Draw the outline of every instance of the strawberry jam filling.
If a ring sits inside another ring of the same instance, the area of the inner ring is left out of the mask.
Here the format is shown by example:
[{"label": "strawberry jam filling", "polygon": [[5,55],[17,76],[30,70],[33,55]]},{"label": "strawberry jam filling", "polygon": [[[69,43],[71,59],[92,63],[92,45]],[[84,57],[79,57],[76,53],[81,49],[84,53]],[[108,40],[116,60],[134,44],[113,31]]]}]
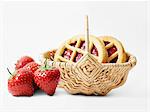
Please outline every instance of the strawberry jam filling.
[{"label": "strawberry jam filling", "polygon": [[104,42],[105,46],[109,44],[111,42],[105,41]]},{"label": "strawberry jam filling", "polygon": [[117,50],[116,46],[114,46],[112,47],[108,49],[107,48],[108,54],[108,56],[110,56],[116,52]]},{"label": "strawberry jam filling", "polygon": [[98,56],[98,51],[96,47],[94,45],[91,51],[91,54],[95,54],[93,55]]},{"label": "strawberry jam filling", "polygon": [[71,57],[72,51],[68,49],[65,49],[63,55],[62,56],[67,59],[69,60]]},{"label": "strawberry jam filling", "polygon": [[84,55],[80,53],[77,53],[75,57],[74,62],[80,61],[78,60]]},{"label": "strawberry jam filling", "polygon": [[83,50],[85,50],[85,41],[81,41],[81,43],[79,47],[80,48]]},{"label": "strawberry jam filling", "polygon": [[75,47],[75,46],[77,42],[77,41],[74,42],[70,44],[70,45],[74,47]]},{"label": "strawberry jam filling", "polygon": [[112,60],[111,59],[110,63],[116,63],[118,58],[118,56],[116,57]]}]

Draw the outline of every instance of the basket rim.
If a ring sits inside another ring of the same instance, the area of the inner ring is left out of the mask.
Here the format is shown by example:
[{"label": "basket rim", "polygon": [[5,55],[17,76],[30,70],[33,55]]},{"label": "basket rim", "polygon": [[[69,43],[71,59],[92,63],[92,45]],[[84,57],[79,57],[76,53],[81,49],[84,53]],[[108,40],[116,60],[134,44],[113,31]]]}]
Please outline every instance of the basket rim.
[{"label": "basket rim", "polygon": [[[117,67],[122,66],[127,66],[131,65],[129,66],[134,67],[136,65],[137,61],[136,57],[133,55],[129,53],[127,53],[128,58],[129,57],[127,62],[123,63],[98,63],[102,66],[119,66]],[[54,61],[50,61],[48,62],[53,62],[59,64],[64,64],[68,66],[70,66],[75,65],[75,64],[67,62],[58,62]]]}]

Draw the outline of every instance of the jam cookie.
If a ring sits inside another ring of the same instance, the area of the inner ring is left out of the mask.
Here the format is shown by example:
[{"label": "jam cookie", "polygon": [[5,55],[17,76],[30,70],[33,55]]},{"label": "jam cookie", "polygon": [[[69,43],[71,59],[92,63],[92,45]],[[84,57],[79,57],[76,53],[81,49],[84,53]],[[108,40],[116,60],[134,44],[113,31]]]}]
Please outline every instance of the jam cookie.
[{"label": "jam cookie", "polygon": [[[58,50],[56,52],[54,59],[54,61],[64,62],[68,62],[75,63],[79,61],[82,56],[86,53],[85,48],[85,43],[86,45],[84,35],[78,35],[80,36],[76,36],[68,40],[60,46]],[[102,41],[98,41],[100,40],[96,37],[91,35],[89,37],[89,50],[92,55],[100,62],[106,62],[107,60],[107,56],[108,58],[107,54],[104,44]]]},{"label": "jam cookie", "polygon": [[121,42],[114,38],[110,36],[101,36],[100,39],[101,40],[104,42],[105,46],[106,49],[108,54],[108,58],[107,62],[110,63],[121,63],[126,62],[127,58],[123,45],[122,46]]},{"label": "jam cookie", "polygon": [[54,49],[43,53],[43,58],[46,59],[51,60],[49,61],[54,61],[54,57],[57,49]]}]

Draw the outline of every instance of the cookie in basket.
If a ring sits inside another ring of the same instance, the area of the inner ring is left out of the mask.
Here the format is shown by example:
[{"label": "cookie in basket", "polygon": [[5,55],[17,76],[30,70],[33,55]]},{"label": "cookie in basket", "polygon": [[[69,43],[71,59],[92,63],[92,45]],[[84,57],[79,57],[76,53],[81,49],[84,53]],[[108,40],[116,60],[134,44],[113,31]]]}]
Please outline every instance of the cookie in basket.
[{"label": "cookie in basket", "polygon": [[43,54],[43,58],[46,59],[51,60],[49,61],[54,61],[54,57],[57,49],[52,49],[52,50],[44,52]]},{"label": "cookie in basket", "polygon": [[[77,35],[79,36],[72,37],[72,38],[68,40],[60,46],[56,52],[54,59],[54,61],[65,62],[75,63],[79,61],[82,57],[83,55],[87,53],[85,50],[85,39],[84,35]],[[89,50],[92,55],[100,62],[106,62],[107,60],[107,56],[108,58],[104,43],[97,38],[97,37],[90,35],[89,38]]]},{"label": "cookie in basket", "polygon": [[113,37],[109,36],[101,36],[99,39],[103,41],[105,45],[106,50],[107,50],[108,55],[108,59],[107,62],[110,63],[122,63],[126,62],[127,59],[127,55],[126,54],[123,46],[122,43]]}]

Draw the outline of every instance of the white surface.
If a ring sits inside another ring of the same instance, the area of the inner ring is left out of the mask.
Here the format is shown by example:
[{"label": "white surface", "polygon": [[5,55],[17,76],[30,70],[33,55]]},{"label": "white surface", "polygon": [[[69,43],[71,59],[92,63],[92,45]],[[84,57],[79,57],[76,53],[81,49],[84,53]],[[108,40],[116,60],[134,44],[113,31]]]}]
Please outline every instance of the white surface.
[{"label": "white surface", "polygon": [[[100,111],[107,112],[105,111],[124,112],[146,112],[146,103],[147,95],[146,97],[147,72],[147,37],[146,33],[147,29],[147,23],[146,2],[70,2],[20,2],[9,2],[4,4],[4,10],[3,19],[4,29],[3,48],[3,56],[1,60],[4,64],[1,68],[1,86],[0,90],[4,92],[0,92],[1,98],[1,108],[5,111],[9,112],[13,110],[13,112],[29,112],[34,111],[38,112],[43,111],[53,111],[80,110],[81,112],[94,111]],[[69,38],[75,35],[79,34],[84,33],[84,17],[85,13],[89,15],[90,23],[90,33],[97,36],[102,35],[110,35],[114,36],[120,40],[124,45],[126,50],[136,56],[138,61],[137,65],[129,74],[128,80],[125,85],[121,87],[110,92],[107,96],[103,97],[93,96],[88,96],[70,95],[61,89],[57,89],[56,95],[52,96],[48,96],[41,92],[35,93],[34,96],[29,98],[25,97],[13,97],[8,93],[7,88],[7,78],[6,66],[13,70],[14,64],[18,58],[24,55],[29,55],[33,57],[38,61],[41,53],[47,50],[58,47],[60,43]]]}]

